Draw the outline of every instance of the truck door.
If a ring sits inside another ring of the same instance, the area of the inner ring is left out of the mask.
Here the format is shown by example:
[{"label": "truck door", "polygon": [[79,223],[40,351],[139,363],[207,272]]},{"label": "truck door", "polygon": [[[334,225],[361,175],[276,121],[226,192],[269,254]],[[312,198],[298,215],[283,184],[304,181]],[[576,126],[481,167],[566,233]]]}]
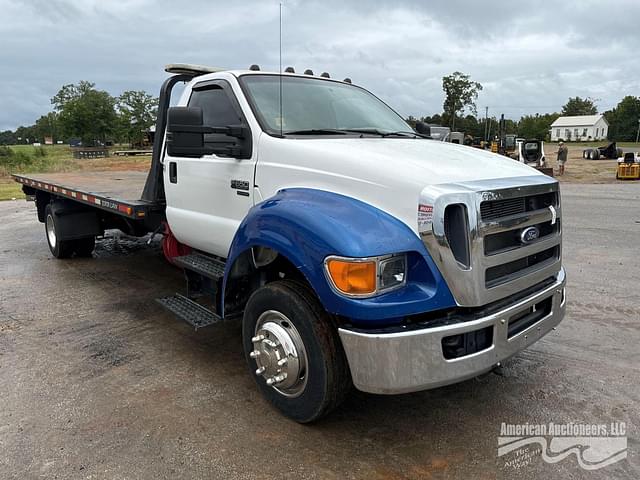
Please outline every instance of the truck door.
[{"label": "truck door", "polygon": [[[256,159],[255,146],[251,159],[240,159],[212,154],[197,158],[171,157],[167,155],[164,160],[164,180],[167,203],[166,213],[170,227],[179,241],[197,249],[223,257],[227,256],[229,247],[239,225],[253,204],[254,174]],[[203,121],[206,126],[220,127],[247,123],[230,84],[225,80],[210,80],[194,85],[188,104],[203,109]],[[235,139],[221,134],[205,134],[205,144],[217,144],[232,143]]]}]

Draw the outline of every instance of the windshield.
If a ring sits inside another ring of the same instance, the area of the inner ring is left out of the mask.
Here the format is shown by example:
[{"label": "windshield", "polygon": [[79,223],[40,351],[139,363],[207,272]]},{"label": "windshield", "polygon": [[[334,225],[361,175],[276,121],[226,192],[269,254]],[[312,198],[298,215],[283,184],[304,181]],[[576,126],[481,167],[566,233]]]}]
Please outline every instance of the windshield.
[{"label": "windshield", "polygon": [[280,112],[280,80],[278,75],[243,75],[240,81],[264,130],[272,134],[285,134],[293,132],[315,132],[336,130],[366,130],[388,132],[412,132],[411,128],[398,114],[376,97],[362,88],[338,82],[310,78],[282,76],[282,116]]}]

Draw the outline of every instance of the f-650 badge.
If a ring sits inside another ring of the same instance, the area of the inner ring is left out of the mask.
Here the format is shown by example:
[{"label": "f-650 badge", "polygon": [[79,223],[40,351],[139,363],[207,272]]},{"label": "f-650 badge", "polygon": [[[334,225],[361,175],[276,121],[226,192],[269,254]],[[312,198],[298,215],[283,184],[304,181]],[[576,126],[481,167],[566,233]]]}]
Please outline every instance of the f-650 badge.
[{"label": "f-650 badge", "polygon": [[249,181],[239,180],[231,180],[231,187],[232,189],[248,191],[249,189]]}]

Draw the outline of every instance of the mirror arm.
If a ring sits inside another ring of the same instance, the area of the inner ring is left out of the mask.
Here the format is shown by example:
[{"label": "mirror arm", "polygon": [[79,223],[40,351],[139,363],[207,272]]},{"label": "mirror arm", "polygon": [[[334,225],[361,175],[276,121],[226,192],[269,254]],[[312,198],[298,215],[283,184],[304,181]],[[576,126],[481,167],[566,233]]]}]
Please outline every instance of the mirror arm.
[{"label": "mirror arm", "polygon": [[191,133],[214,134],[222,134],[237,138],[246,138],[249,132],[249,129],[241,125],[237,125],[221,127],[198,126],[176,124],[172,125],[170,133]]}]

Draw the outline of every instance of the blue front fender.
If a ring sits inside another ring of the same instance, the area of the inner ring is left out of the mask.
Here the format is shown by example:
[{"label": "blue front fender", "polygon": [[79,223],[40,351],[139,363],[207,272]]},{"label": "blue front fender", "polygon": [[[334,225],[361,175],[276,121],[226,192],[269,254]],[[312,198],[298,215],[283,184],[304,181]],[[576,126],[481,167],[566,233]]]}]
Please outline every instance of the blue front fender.
[{"label": "blue front fender", "polygon": [[[357,322],[365,321],[370,325],[400,321],[404,316],[452,307],[456,305],[452,294],[420,239],[407,225],[396,218],[364,202],[338,194],[314,189],[294,188],[280,191],[273,197],[253,207],[239,227],[229,251],[223,287],[223,299],[229,272],[237,257],[251,247],[262,246],[275,250],[285,257],[301,271],[328,312],[348,317]],[[330,255],[350,257],[367,257],[406,252],[408,257],[407,285],[403,288],[371,298],[349,298],[336,293],[329,284],[324,271],[324,259]]]}]

